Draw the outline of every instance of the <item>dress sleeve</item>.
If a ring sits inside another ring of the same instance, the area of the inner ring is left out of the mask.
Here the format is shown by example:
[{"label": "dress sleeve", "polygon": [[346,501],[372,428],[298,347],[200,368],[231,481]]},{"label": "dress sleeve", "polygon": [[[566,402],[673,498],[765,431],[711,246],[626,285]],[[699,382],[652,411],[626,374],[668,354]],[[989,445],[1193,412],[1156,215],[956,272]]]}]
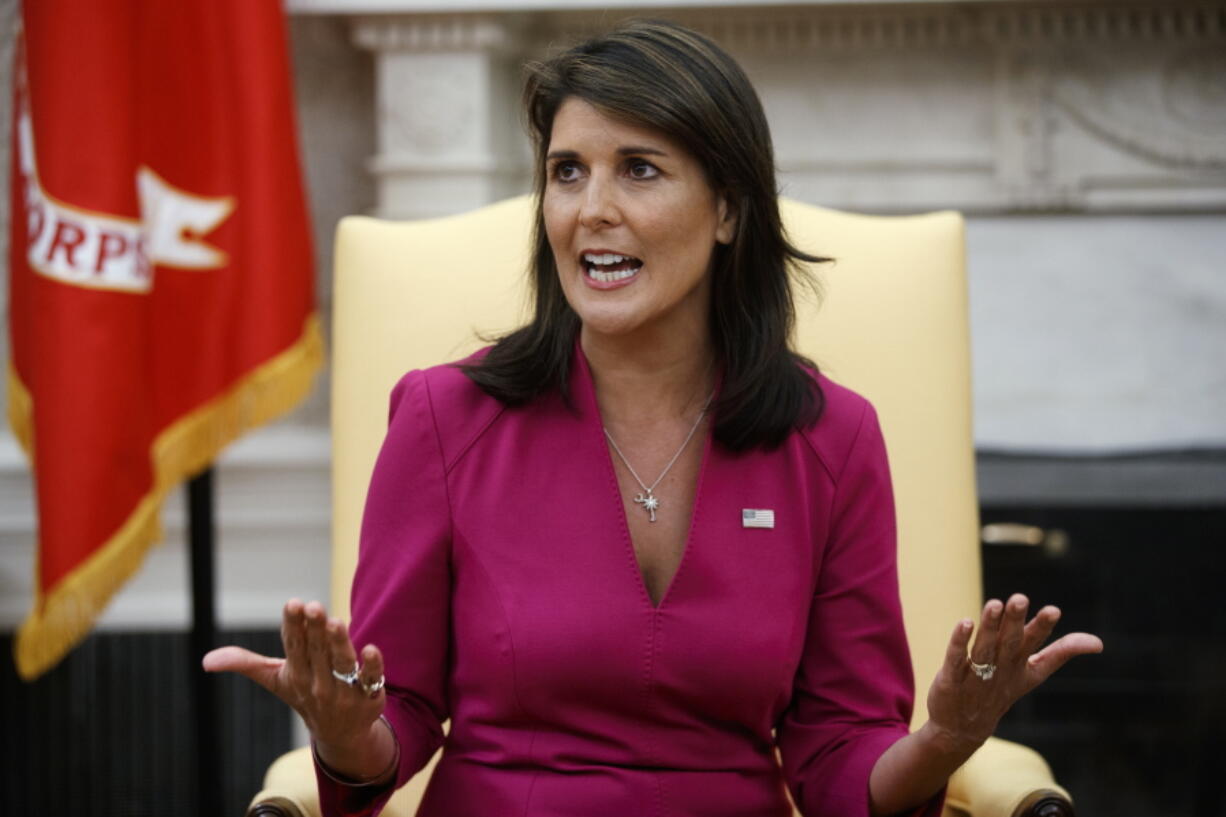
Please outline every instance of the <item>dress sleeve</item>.
[{"label": "dress sleeve", "polygon": [[[892,489],[885,446],[874,409],[867,402],[847,458],[836,481],[828,537],[811,606],[804,650],[794,681],[793,697],[775,728],[785,778],[797,808],[806,817],[869,817],[869,773],[887,748],[908,733],[913,701],[913,676],[903,624],[896,567],[896,529]],[[943,791],[912,814],[940,817]]]},{"label": "dress sleeve", "polygon": [[395,788],[404,784],[429,761],[443,741],[442,723],[448,718],[447,679],[449,657],[451,516],[442,455],[425,374],[416,370],[404,376],[392,391],[388,431],[374,467],[361,526],[358,561],[351,593],[351,639],[359,652],[366,644],[376,644],[385,656],[386,716],[401,750],[394,786],[348,786],[333,779],[315,765],[323,817],[378,814]]}]

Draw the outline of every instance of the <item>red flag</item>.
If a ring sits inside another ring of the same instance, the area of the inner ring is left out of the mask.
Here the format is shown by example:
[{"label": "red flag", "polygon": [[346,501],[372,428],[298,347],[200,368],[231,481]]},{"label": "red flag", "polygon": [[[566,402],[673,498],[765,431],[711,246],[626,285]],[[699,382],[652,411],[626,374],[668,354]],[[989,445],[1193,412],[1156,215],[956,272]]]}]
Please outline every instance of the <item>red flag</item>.
[{"label": "red flag", "polygon": [[39,524],[36,602],[14,645],[18,672],[29,680],[54,665],[89,629],[111,596],[138,567],[148,546],[160,537],[160,504],[171,487],[210,464],[222,447],[245,431],[290,410],[308,391],[322,359],[322,338],[312,290],[312,253],[299,171],[283,11],[276,0],[42,0],[23,4],[24,42],[16,48],[10,263],[12,355],[8,386],[10,423],[34,465]]}]

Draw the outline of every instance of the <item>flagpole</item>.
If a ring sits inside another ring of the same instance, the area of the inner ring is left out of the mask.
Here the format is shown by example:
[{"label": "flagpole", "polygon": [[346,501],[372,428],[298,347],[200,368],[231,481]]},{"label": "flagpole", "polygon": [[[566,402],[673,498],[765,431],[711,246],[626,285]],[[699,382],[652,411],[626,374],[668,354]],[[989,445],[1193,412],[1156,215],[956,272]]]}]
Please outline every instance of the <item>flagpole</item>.
[{"label": "flagpole", "polygon": [[220,741],[215,677],[203,671],[201,657],[215,646],[214,531],[213,470],[211,466],[189,480],[187,487],[189,525],[192,619],[188,653],[195,735],[197,783],[196,796],[197,814],[208,817],[222,814],[222,783],[220,771]]}]

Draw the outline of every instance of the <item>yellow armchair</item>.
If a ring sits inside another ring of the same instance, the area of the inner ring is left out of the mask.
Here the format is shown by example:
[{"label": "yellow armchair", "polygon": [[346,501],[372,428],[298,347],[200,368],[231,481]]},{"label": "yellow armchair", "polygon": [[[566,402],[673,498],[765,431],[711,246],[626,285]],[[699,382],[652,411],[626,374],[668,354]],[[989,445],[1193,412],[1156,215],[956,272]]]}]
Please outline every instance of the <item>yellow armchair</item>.
[{"label": "yellow armchair", "polygon": [[[782,210],[791,238],[803,249],[837,259],[818,271],[824,293],[820,304],[801,296],[796,345],[836,380],[865,395],[878,409],[891,461],[900,534],[899,561],[904,613],[917,679],[916,725],[926,718],[924,694],[939,665],[954,621],[977,614],[981,604],[978,526],[971,424],[969,339],[963,220],[954,212],[902,217],[852,215],[783,199]],[[364,495],[385,429],[388,392],[403,371],[456,359],[483,344],[476,335],[513,328],[524,320],[531,199],[521,196],[465,214],[429,221],[396,223],[355,216],[341,221],[336,241],[332,375],[333,499],[332,609],[346,616]],[[1037,752],[993,738],[950,780],[946,817],[1056,817],[1073,814],[1069,800]],[[309,752],[304,747],[282,757],[271,768],[248,813],[250,817],[315,817],[319,810]],[[390,800],[385,815],[412,817],[438,755]]]}]

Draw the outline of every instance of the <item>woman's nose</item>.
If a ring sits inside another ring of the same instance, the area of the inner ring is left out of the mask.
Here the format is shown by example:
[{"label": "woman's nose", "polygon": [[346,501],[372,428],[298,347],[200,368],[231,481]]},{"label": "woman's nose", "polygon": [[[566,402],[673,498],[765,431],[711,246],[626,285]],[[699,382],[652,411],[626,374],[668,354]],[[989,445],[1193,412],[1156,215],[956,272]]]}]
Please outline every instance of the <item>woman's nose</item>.
[{"label": "woman's nose", "polygon": [[620,213],[616,199],[616,194],[611,184],[593,175],[585,187],[581,204],[580,223],[589,230],[593,230],[614,225],[620,221]]}]

